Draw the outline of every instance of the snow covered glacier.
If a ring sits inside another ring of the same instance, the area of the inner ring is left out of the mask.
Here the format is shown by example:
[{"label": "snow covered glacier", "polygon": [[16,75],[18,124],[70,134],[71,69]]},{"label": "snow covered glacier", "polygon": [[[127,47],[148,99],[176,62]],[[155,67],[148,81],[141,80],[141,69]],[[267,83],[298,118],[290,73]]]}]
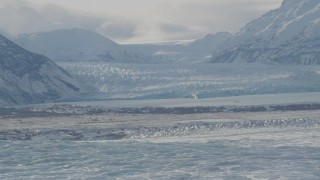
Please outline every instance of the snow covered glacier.
[{"label": "snow covered glacier", "polygon": [[316,92],[320,90],[320,67],[316,66],[295,66],[273,65],[251,64],[196,64],[192,63],[166,64],[128,64],[106,63],[58,63],[79,80],[93,86],[101,91],[100,95],[88,95],[96,100],[101,99],[144,99],[189,98],[206,98],[224,96],[233,96],[259,94],[294,93],[297,92]]}]

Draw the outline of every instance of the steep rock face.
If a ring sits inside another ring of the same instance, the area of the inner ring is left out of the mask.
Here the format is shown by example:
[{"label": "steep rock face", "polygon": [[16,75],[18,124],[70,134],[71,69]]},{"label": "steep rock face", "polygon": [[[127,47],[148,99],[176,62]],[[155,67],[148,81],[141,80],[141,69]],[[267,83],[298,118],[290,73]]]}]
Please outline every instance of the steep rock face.
[{"label": "steep rock face", "polygon": [[87,30],[77,29],[64,29],[62,30],[58,30],[47,32],[43,32],[28,34],[21,35],[13,39],[12,40],[19,45],[28,50],[36,53],[43,54],[51,59],[55,61],[69,61],[79,62],[83,61],[110,62],[135,62],[139,60],[134,54],[127,51],[120,45],[105,37],[101,35]]},{"label": "steep rock face", "polygon": [[217,50],[213,55],[212,62],[256,62],[276,64],[276,63],[287,64],[320,64],[319,53],[319,43],[320,33],[319,29],[320,25],[320,0],[285,0],[279,9],[273,10],[267,13],[261,17],[249,23],[237,34]]},{"label": "steep rock face", "polygon": [[0,36],[0,105],[29,104],[46,102],[59,99],[59,98],[73,94],[81,91],[80,84],[76,81],[65,71],[44,56],[32,53],[18,46],[1,35]]}]

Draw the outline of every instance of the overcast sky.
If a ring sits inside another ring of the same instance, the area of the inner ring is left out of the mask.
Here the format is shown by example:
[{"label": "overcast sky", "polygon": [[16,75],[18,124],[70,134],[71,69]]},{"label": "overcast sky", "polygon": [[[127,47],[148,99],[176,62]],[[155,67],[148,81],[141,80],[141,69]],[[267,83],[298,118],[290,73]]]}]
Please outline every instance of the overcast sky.
[{"label": "overcast sky", "polygon": [[[282,0],[29,0],[29,2],[39,6],[49,3],[54,3],[67,9],[71,12],[83,13],[83,15],[98,16],[107,19],[98,27],[94,27],[96,31],[110,37],[114,40],[125,43],[146,42],[166,41],[198,38],[208,33],[215,33],[221,31],[227,31],[232,33],[236,33],[246,23],[260,16],[264,13],[280,6]],[[24,0],[0,0],[0,2],[21,2]]]}]

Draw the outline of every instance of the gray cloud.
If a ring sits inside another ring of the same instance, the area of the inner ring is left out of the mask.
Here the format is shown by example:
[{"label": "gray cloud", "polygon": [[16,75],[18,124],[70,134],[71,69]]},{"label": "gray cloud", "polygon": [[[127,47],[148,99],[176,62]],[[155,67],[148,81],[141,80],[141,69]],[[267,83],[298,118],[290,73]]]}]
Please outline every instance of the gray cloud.
[{"label": "gray cloud", "polygon": [[30,1],[25,0],[0,0],[0,7],[6,6],[10,5],[10,6],[18,8],[23,7],[28,7],[32,6],[32,3],[28,2]]},{"label": "gray cloud", "polygon": [[54,25],[49,22],[44,18],[38,12],[31,8],[26,7],[22,7],[18,8],[14,6],[8,5],[9,6],[2,7],[0,10],[0,28],[10,34],[16,35],[22,32],[32,32],[41,30],[47,30],[52,29]]},{"label": "gray cloud", "polygon": [[186,27],[175,24],[169,23],[164,23],[159,25],[161,26],[159,27],[163,32],[168,33],[181,33],[190,32],[189,29],[186,28]]},{"label": "gray cloud", "polygon": [[133,38],[135,35],[136,25],[130,22],[112,21],[107,21],[103,23],[95,30],[98,32],[103,35],[104,35],[113,39],[120,40],[125,40],[129,38]]},{"label": "gray cloud", "polygon": [[92,17],[84,15],[71,13],[62,7],[51,3],[45,5],[39,9],[39,11],[43,17],[52,23],[62,27],[63,28],[81,28],[85,29],[94,30],[102,24],[106,20],[102,18],[98,17]]},{"label": "gray cloud", "polygon": [[[16,15],[8,16],[2,13],[7,10],[1,9],[0,15],[0,28],[8,32],[15,34],[25,32],[30,32],[39,30],[43,31],[52,29],[77,27],[96,31],[119,42],[143,42],[166,41],[182,39],[191,39],[199,37],[209,33],[213,33],[221,31],[237,32],[244,24],[270,10],[280,6],[282,0],[211,0],[134,0],[89,0],[31,0],[27,1],[21,0],[0,0],[0,7],[9,4],[16,8]],[[29,12],[21,16],[20,7],[30,7]],[[36,21],[31,19],[38,19]]]}]

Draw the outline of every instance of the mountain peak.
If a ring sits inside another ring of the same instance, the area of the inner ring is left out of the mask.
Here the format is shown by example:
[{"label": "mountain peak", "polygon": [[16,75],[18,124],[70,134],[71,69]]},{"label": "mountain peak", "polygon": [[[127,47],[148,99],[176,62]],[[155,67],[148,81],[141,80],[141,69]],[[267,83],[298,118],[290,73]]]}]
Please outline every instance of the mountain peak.
[{"label": "mountain peak", "polygon": [[127,51],[120,45],[110,39],[107,38],[98,33],[88,30],[76,28],[71,29],[62,29],[46,32],[41,32],[29,34],[24,34],[17,37],[13,39],[14,42],[28,50],[39,54],[43,54],[51,59],[55,61],[79,61],[114,62],[132,62],[140,60],[133,54]]}]

